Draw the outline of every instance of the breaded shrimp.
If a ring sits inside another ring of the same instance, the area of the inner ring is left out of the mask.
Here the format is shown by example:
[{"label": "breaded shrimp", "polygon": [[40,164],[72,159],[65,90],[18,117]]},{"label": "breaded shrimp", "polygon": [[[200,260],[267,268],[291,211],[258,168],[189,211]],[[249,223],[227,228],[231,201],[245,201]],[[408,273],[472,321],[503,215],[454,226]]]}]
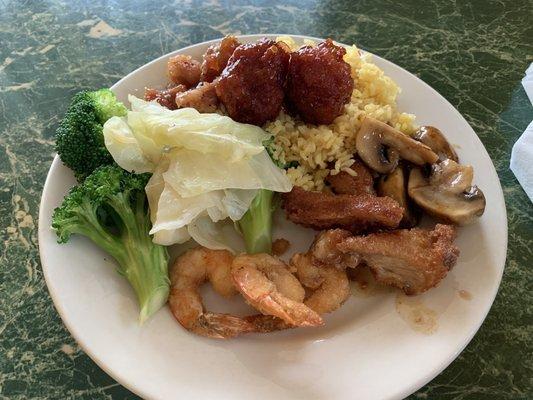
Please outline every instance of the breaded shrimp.
[{"label": "breaded shrimp", "polygon": [[303,254],[299,253],[294,255],[291,259],[290,264],[296,268],[296,273],[298,278],[303,285],[313,290],[312,294],[305,300],[305,304],[320,315],[331,312],[337,309],[346,301],[350,294],[349,282],[345,268],[338,268],[333,265],[325,265],[321,264],[315,260],[310,252]]},{"label": "breaded shrimp", "polygon": [[237,289],[251,305],[262,313],[276,317],[293,326],[318,326],[323,324],[322,318],[314,311],[302,303],[305,295],[305,291],[299,282],[292,274],[287,266],[281,261],[274,257],[267,254],[260,254],[250,255],[245,254],[235,257],[232,266],[232,273],[233,281]]},{"label": "breaded shrimp", "polygon": [[169,306],[174,316],[185,329],[202,336],[221,339],[231,338],[242,334],[252,332],[257,329],[254,325],[243,318],[226,314],[213,313],[205,311],[199,291],[199,287],[209,279],[215,291],[223,296],[228,297],[236,293],[231,277],[231,267],[234,255],[225,250],[210,250],[202,247],[198,247],[188,251],[177,259],[170,271],[170,277],[171,285],[169,299]]},{"label": "breaded shrimp", "polygon": [[[345,268],[355,268],[359,262],[358,257],[342,253],[337,249],[336,245],[351,236],[350,232],[339,229],[322,232],[316,236],[315,240],[307,253],[294,254],[290,262],[290,267],[296,270],[296,275],[301,284],[311,290],[311,294],[303,303],[320,315],[334,311],[342,305],[350,295],[349,282]],[[244,318],[249,322],[253,324],[255,331],[265,333],[294,328],[283,320],[269,315],[255,315]]]}]

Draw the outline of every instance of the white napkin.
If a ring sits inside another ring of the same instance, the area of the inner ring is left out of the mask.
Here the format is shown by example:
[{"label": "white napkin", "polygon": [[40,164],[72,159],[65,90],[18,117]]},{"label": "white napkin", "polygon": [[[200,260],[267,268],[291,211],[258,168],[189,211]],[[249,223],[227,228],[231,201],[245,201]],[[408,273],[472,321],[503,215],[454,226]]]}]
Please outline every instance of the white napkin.
[{"label": "white napkin", "polygon": [[[532,121],[514,145],[511,153],[510,168],[529,197],[530,201],[533,202],[533,121]],[[522,84],[533,106],[533,62],[526,71],[526,75],[522,80]]]}]

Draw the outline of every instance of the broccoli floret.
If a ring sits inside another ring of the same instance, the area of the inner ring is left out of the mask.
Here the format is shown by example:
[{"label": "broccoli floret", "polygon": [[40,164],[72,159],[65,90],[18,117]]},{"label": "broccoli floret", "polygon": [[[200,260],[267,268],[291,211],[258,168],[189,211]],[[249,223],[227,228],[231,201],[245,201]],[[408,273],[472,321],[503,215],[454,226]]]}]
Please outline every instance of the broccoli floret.
[{"label": "broccoli floret", "polygon": [[118,271],[128,280],[135,291],[140,305],[140,321],[143,322],[164,305],[167,299],[169,290],[168,267],[168,254],[165,247],[153,243],[149,233],[151,226],[144,188],[149,178],[148,174],[137,175],[128,172],[115,165],[99,167],[80,184],[74,187],[65,198],[61,206],[55,209],[52,220],[52,226],[56,231],[59,243],[66,243],[72,234],[80,234],[89,238],[113,257],[118,263]]},{"label": "broccoli floret", "polygon": [[70,105],[56,132],[56,150],[64,164],[71,168],[80,182],[99,166],[113,164],[113,158],[105,147],[103,133],[103,123],[113,116],[124,116],[127,112],[126,107],[119,101],[110,89],[101,89],[96,91],[81,91],[74,96]]}]

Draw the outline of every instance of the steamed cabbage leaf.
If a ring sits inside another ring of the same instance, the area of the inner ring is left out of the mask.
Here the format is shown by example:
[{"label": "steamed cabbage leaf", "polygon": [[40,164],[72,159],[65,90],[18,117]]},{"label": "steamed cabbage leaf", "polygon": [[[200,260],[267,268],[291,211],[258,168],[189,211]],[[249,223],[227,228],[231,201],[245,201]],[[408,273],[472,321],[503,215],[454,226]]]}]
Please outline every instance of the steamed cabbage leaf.
[{"label": "steamed cabbage leaf", "polygon": [[265,149],[261,143],[269,137],[260,127],[239,123],[226,116],[215,114],[203,114],[192,108],[184,108],[176,110],[171,110],[137,98],[133,96],[128,96],[133,108],[127,115],[127,121],[143,152],[152,162],[157,163],[162,153],[170,150],[182,148],[203,153],[215,153],[231,162],[260,153]]},{"label": "steamed cabbage leaf", "polygon": [[168,169],[163,175],[165,180],[171,184],[175,191],[184,197],[189,197],[210,191],[228,188],[243,189],[267,189],[273,191],[286,192],[291,190],[291,185],[284,172],[273,163],[266,151],[260,153],[251,157],[234,162],[229,162],[222,156],[218,154],[210,154],[208,160],[203,153],[182,149],[173,157]]},{"label": "steamed cabbage leaf", "polygon": [[204,215],[197,218],[187,227],[189,233],[196,242],[205,247],[218,250],[228,250],[233,252],[237,250],[242,250],[242,246],[236,245],[231,239],[231,233],[235,234],[233,225],[224,224],[222,221],[214,222],[207,216]]},{"label": "steamed cabbage leaf", "polygon": [[131,172],[141,173],[152,172],[156,165],[146,157],[141,149],[140,145],[126,121],[123,117],[116,116],[109,119],[106,123],[106,133],[104,137],[105,146],[112,155],[115,161],[120,160],[120,163],[117,162],[122,168]]},{"label": "steamed cabbage leaf", "polygon": [[216,222],[229,218],[234,221],[240,220],[247,211],[258,190],[243,190],[235,189],[217,190],[203,193],[196,196],[185,198],[179,195],[169,184],[164,182],[162,174],[156,171],[146,187],[147,196],[149,200],[153,225],[150,234],[154,235],[154,242],[163,245],[170,245],[176,243],[184,243],[192,237],[199,243],[210,248],[232,250],[231,245],[226,242],[217,227]]},{"label": "steamed cabbage leaf", "polygon": [[242,218],[260,189],[264,189],[276,192],[286,192],[291,190],[292,186],[284,171],[274,164],[262,144],[269,136],[260,127],[236,122],[228,117],[217,114],[202,114],[191,108],[169,110],[154,102],[148,102],[129,95],[132,110],[124,118],[114,117],[105,123],[103,132],[106,146],[115,160],[122,168],[134,172],[153,172],[152,176],[146,187],[146,191],[150,207],[153,239],[156,243],[166,245],[185,242],[192,237],[199,243],[207,247],[232,249],[231,245],[226,241],[218,222],[228,218],[235,222]]}]

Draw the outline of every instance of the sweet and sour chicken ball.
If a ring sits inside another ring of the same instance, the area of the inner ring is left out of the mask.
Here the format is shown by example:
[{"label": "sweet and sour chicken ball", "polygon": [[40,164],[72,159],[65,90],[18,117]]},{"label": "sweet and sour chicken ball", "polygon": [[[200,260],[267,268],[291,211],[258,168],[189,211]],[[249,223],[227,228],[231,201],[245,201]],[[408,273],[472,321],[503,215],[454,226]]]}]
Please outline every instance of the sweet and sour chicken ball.
[{"label": "sweet and sour chicken ball", "polygon": [[287,98],[290,108],[299,114],[305,122],[317,124],[329,124],[342,113],[344,105],[349,101],[354,87],[354,83],[350,73],[350,65],[343,60],[346,50],[342,47],[335,45],[330,38],[314,47],[306,46],[291,54],[287,82]]},{"label": "sweet and sour chicken ball", "polygon": [[284,97],[284,90],[289,59],[289,52],[285,45],[264,39],[256,43],[241,45],[235,50],[226,67],[218,79],[217,88],[217,95],[231,118],[239,122],[261,125],[270,120],[275,119],[280,112]]},{"label": "sweet and sour chicken ball", "polygon": [[200,80],[203,82],[211,82],[220,75],[226,66],[235,49],[241,44],[234,36],[226,36],[218,43],[211,45],[207,50],[203,57],[203,61],[201,65],[201,71]]}]

